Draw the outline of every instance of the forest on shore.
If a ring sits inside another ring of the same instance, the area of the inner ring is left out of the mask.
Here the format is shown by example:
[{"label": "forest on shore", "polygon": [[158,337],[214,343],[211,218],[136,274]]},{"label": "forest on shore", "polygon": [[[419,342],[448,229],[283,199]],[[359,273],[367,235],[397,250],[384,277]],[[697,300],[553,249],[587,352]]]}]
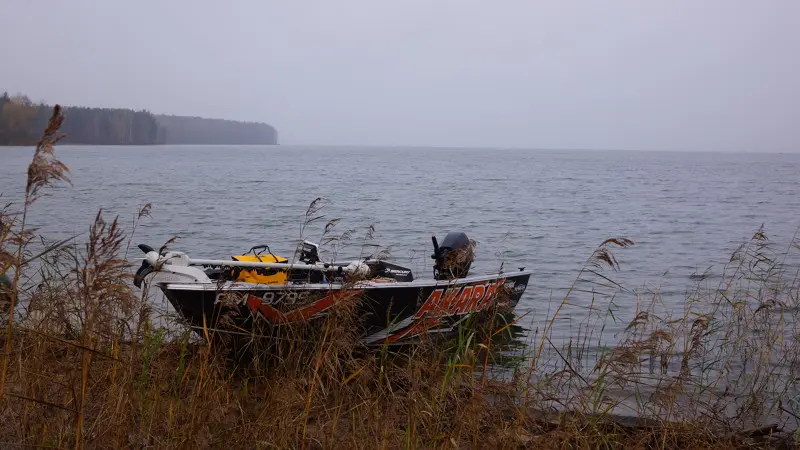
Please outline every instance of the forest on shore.
[{"label": "forest on shore", "polygon": [[[277,145],[277,132],[269,124],[194,117],[156,115],[146,110],[135,111],[130,109],[68,106],[63,108],[65,119],[61,130],[65,136],[60,143],[68,144],[101,145],[218,144],[245,145]],[[0,145],[35,145],[53,110],[51,105],[32,102],[27,96],[4,93],[0,98]]]}]

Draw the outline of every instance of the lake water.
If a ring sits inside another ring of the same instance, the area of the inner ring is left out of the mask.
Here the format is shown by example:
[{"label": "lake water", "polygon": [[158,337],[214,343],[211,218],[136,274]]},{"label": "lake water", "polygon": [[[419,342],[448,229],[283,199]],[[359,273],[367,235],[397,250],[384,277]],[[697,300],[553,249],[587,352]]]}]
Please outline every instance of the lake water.
[{"label": "lake water", "polygon": [[[321,212],[327,219],[342,217],[332,235],[353,229],[350,245],[341,250],[338,260],[358,257],[369,225],[375,223],[374,243],[392,247],[392,259],[415,270],[416,276],[430,277],[431,234],[441,238],[450,230],[462,230],[479,242],[474,272],[497,269],[504,260],[507,268],[526,267],[535,271],[517,311],[530,311],[524,326],[534,327],[545,318],[552,299],[559,302],[593,248],[609,237],[628,237],[636,246],[615,252],[622,269],[612,277],[637,290],[659,289],[665,300],[680,308],[692,274],[712,266],[711,274],[718,274],[734,249],[764,224],[767,235],[779,245],[788,245],[800,221],[800,154],[754,154],[476,149],[306,147],[196,147],[192,146],[110,147],[59,146],[56,155],[70,167],[74,186],[51,189],[51,195],[36,203],[29,221],[53,239],[87,230],[99,207],[110,216],[118,214],[129,230],[138,207],[152,202],[152,215],[136,231],[134,242],[158,246],[175,234],[181,237],[173,247],[194,256],[226,259],[233,254],[241,254],[254,245],[267,243],[275,253],[291,257],[309,202],[320,196],[330,200]],[[20,199],[32,148],[1,148],[0,153],[0,190],[5,201]],[[629,293],[614,299],[622,319],[631,318],[637,296]],[[325,219],[308,226],[306,237],[320,241]],[[567,319],[556,334],[569,337],[572,326]],[[578,306],[564,317],[578,320],[584,310]],[[131,256],[142,256],[133,248]]]}]

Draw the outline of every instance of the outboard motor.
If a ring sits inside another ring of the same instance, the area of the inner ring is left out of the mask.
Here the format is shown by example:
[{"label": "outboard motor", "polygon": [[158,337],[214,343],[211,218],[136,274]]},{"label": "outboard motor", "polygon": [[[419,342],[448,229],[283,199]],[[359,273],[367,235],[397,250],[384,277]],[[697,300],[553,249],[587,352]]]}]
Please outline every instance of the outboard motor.
[{"label": "outboard motor", "polygon": [[466,277],[473,261],[475,243],[469,239],[467,235],[463,232],[448,232],[440,246],[435,236],[432,237],[434,252],[431,256],[435,261],[434,268],[434,278],[437,280],[447,280]]}]

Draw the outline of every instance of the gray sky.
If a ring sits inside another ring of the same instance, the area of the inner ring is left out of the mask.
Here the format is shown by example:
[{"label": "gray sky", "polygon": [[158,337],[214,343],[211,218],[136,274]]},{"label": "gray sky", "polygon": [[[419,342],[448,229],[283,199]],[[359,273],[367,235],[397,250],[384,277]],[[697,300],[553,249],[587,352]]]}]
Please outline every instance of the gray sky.
[{"label": "gray sky", "polygon": [[98,106],[145,108],[155,112],[269,122],[277,128],[283,144],[361,144],[559,148],[601,148],[756,151],[800,151],[800,0],[571,1],[371,0],[230,0],[103,1],[0,0],[0,89],[29,94],[32,100]]}]

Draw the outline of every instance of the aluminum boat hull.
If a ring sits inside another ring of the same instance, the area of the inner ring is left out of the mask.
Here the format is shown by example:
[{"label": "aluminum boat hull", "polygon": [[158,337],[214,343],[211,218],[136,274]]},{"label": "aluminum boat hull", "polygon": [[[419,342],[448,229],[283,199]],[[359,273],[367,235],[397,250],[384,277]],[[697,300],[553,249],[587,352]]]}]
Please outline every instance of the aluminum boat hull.
[{"label": "aluminum boat hull", "polygon": [[366,282],[350,284],[335,283],[317,284],[259,284],[236,282],[160,282],[156,283],[176,310],[197,333],[204,335],[209,331],[223,330],[244,335],[256,332],[255,324],[265,325],[269,328],[322,318],[347,302],[354,308],[358,331],[363,343],[370,345],[401,344],[417,340],[426,335],[447,335],[455,331],[460,323],[471,315],[497,307],[510,310],[516,306],[526,289],[531,273],[523,271],[447,280],[418,280],[410,282]]}]

